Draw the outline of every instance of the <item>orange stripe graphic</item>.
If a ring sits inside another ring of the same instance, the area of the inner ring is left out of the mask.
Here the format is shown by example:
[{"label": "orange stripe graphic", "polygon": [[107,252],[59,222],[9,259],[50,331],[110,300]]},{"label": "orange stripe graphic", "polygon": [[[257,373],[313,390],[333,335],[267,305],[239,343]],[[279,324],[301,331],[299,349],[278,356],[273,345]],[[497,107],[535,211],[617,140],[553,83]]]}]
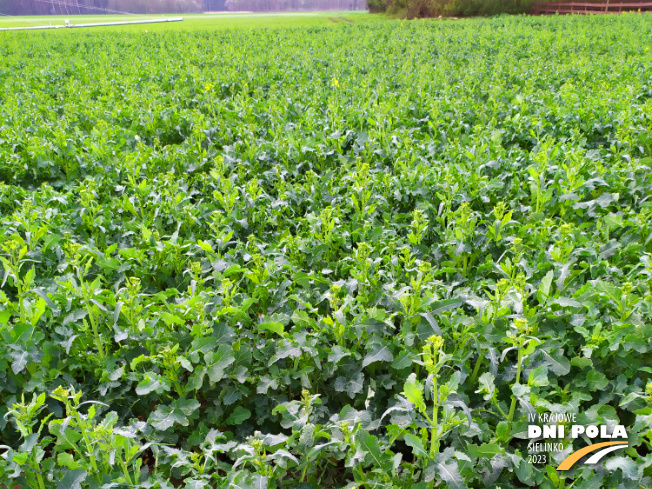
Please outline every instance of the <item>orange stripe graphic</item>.
[{"label": "orange stripe graphic", "polygon": [[616,441],[614,442],[603,442],[587,446],[575,452],[570,455],[560,464],[556,470],[568,470],[580,459],[587,454],[602,448],[609,446],[616,445],[625,445],[629,443],[625,441]]}]

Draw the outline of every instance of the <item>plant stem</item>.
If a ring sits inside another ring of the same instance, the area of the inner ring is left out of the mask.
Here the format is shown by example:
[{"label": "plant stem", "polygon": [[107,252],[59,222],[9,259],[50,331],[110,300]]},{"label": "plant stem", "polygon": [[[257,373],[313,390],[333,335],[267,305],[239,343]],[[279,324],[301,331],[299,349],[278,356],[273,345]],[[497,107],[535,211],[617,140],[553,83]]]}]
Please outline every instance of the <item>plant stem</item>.
[{"label": "plant stem", "polygon": [[22,283],[19,276],[20,269],[17,265],[14,271],[16,280],[15,279],[17,291],[19,303],[19,312],[21,319],[27,319],[24,316],[24,301],[23,296]]},{"label": "plant stem", "polygon": [[40,472],[40,468],[37,463],[34,463],[35,467],[32,467],[36,474],[37,480],[39,485],[39,489],[45,489],[45,486],[43,478],[41,473]]},{"label": "plant stem", "polygon": [[[523,356],[521,347],[519,347],[518,352],[517,371],[516,375],[516,379],[514,385],[520,383],[521,365]],[[517,401],[516,396],[512,393],[512,401],[509,412],[508,417],[508,422],[512,422],[515,411]]]},{"label": "plant stem", "polygon": [[508,416],[504,412],[496,401],[494,401],[494,405],[498,410],[502,416],[503,416],[506,420]]},{"label": "plant stem", "polygon": [[[484,412],[492,415],[498,417],[498,415],[494,412],[493,411],[481,408],[477,408],[472,410],[473,411]],[[494,404],[498,409],[504,418],[506,418],[507,417],[497,404]]]},{"label": "plant stem", "polygon": [[129,485],[133,485],[133,483],[129,475],[129,471],[125,463],[120,456],[119,461],[123,469],[124,474],[127,482]]},{"label": "plant stem", "polygon": [[[358,474],[362,481],[366,481],[366,476],[365,478],[364,473],[361,466],[359,465],[355,468],[357,468]],[[363,482],[364,485],[365,482]]]},{"label": "plant stem", "polygon": [[476,382],[479,371],[483,361],[483,358],[480,352],[478,355],[478,360],[477,360],[472,373],[471,377],[469,381],[469,385],[472,385]]},{"label": "plant stem", "polygon": [[100,476],[98,468],[96,462],[95,457],[92,452],[92,448],[91,443],[86,432],[86,427],[82,422],[81,417],[75,408],[75,416],[82,435],[87,449],[90,462],[93,469],[95,473],[98,477]]},{"label": "plant stem", "polygon": [[89,319],[93,333],[100,357],[100,360],[104,360],[105,356],[104,348],[99,333],[91,306],[86,306],[89,313]]},{"label": "plant stem", "polygon": [[437,376],[433,374],[433,383],[434,399],[433,414],[431,431],[431,435],[430,458],[432,459],[438,451],[439,445],[437,438],[438,424],[438,402],[439,404],[438,395],[438,387]]}]

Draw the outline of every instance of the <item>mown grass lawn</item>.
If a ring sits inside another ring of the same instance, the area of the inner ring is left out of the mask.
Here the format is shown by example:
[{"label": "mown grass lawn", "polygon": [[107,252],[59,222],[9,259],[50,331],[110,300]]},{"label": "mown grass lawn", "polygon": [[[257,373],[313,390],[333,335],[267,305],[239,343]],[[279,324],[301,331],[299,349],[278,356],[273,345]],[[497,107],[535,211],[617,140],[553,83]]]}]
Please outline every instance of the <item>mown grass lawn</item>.
[{"label": "mown grass lawn", "polygon": [[232,28],[266,28],[331,26],[341,23],[383,23],[388,20],[385,16],[359,11],[334,11],[332,12],[295,12],[273,13],[236,13],[202,14],[130,15],[81,15],[59,16],[10,16],[0,17],[0,28],[59,25],[65,25],[65,21],[69,20],[71,24],[97,23],[154,20],[166,18],[184,18],[183,22],[177,23],[103,27],[94,29],[122,32],[126,31],[137,32],[149,31],[154,32],[174,30],[187,31]]}]

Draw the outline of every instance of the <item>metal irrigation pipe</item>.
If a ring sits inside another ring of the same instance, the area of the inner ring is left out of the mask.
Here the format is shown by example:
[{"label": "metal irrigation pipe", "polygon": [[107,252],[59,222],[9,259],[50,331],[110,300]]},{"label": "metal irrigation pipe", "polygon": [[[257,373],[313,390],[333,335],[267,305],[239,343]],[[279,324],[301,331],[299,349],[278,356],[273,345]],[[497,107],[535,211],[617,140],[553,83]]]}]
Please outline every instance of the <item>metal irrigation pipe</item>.
[{"label": "metal irrigation pipe", "polygon": [[161,23],[184,21],[183,20],[182,16],[177,18],[168,18],[162,19],[142,20],[132,21],[112,22],[98,23],[76,24],[55,25],[45,26],[21,27],[5,28],[0,28],[0,31],[9,31],[32,30],[58,29],[92,27],[129,25],[138,24]]}]

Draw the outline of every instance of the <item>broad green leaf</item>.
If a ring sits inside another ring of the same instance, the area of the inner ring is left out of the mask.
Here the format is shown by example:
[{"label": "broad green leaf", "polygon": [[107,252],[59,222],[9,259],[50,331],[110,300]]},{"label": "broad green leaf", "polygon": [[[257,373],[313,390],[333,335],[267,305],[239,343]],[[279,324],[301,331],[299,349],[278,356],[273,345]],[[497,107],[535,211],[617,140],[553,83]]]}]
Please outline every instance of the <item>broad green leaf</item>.
[{"label": "broad green leaf", "polygon": [[233,412],[229,416],[226,422],[231,425],[239,425],[251,417],[251,411],[241,406],[237,406]]},{"label": "broad green leaf", "polygon": [[401,370],[410,367],[412,364],[412,357],[408,351],[404,351],[400,353],[394,360],[391,365],[393,369]]},{"label": "broad green leaf", "polygon": [[503,420],[498,423],[496,427],[496,435],[499,441],[508,441],[511,431],[510,422]]},{"label": "broad green leaf", "polygon": [[609,457],[604,464],[607,470],[612,471],[621,470],[623,477],[624,477],[630,480],[640,480],[642,470],[642,466],[637,465],[634,461],[629,458],[621,456],[614,457]]},{"label": "broad green leaf", "polygon": [[62,452],[57,455],[57,461],[58,465],[65,467],[71,470],[79,469],[79,464],[74,458],[72,454],[66,452]]},{"label": "broad green leaf", "polygon": [[392,353],[388,345],[377,344],[373,347],[371,352],[366,355],[361,365],[364,367],[373,363],[378,362],[392,362],[394,358]]},{"label": "broad green leaf", "polygon": [[489,372],[485,372],[479,377],[480,388],[474,392],[478,393],[482,393],[485,400],[490,400],[494,395],[495,387],[494,380],[494,376]]},{"label": "broad green leaf", "polygon": [[291,318],[294,323],[295,324],[300,327],[316,327],[316,321],[312,318],[310,316],[305,310],[295,310]]},{"label": "broad green leaf", "polygon": [[155,411],[151,413],[148,420],[151,425],[158,430],[164,431],[170,428],[176,424],[179,424],[183,426],[188,426],[188,420],[185,414],[179,409],[177,409],[173,406],[165,406],[159,405]]},{"label": "broad green leaf", "polygon": [[221,344],[216,352],[210,352],[205,355],[205,359],[207,367],[207,372],[211,382],[219,382],[224,377],[226,368],[235,362],[235,358],[233,354],[232,348],[228,345]]},{"label": "broad green leaf", "polygon": [[259,328],[261,329],[270,331],[281,336],[283,336],[285,332],[284,333],[284,328],[282,323],[278,322],[266,322],[258,325]]},{"label": "broad green leaf", "polygon": [[436,478],[441,480],[445,483],[447,488],[454,489],[466,489],[467,487],[462,476],[460,475],[457,462],[453,458],[441,457],[442,456],[436,458],[436,460],[428,465],[425,471],[425,475],[426,481],[430,481]]},{"label": "broad green leaf", "polygon": [[1,310],[0,311],[0,325],[4,325],[7,324],[8,320],[11,318],[12,314],[9,310],[5,309]]},{"label": "broad green leaf", "polygon": [[466,453],[472,456],[480,458],[492,458],[494,455],[499,454],[504,452],[503,448],[498,444],[484,443],[480,445],[476,445],[470,444],[466,446]]},{"label": "broad green leaf", "polygon": [[548,375],[548,370],[545,365],[541,365],[531,371],[530,372],[528,378],[528,385],[533,386],[540,387],[549,385]]},{"label": "broad green leaf", "polygon": [[375,466],[384,470],[389,470],[391,466],[391,458],[382,452],[381,451],[377,437],[368,433],[367,431],[361,429],[356,436],[356,441],[361,450],[367,453],[369,456],[364,458],[370,461]]},{"label": "broad green leaf", "polygon": [[421,412],[425,412],[426,408],[425,402],[423,396],[423,386],[420,382],[416,380],[416,374],[412,373],[408,378],[404,386],[403,392],[407,400],[415,405]]},{"label": "broad green leaf", "polygon": [[590,391],[598,391],[603,390],[607,386],[609,382],[606,376],[603,374],[594,370],[589,370],[587,373],[586,383]]},{"label": "broad green leaf", "polygon": [[547,300],[550,295],[551,284],[554,277],[554,272],[551,270],[545,275],[540,284],[537,293],[537,299],[539,303],[544,304]]},{"label": "broad green leaf", "polygon": [[447,311],[455,309],[461,307],[464,303],[464,301],[460,299],[447,299],[432,303],[428,308],[430,313],[435,316]]},{"label": "broad green leaf", "polygon": [[568,374],[570,371],[570,363],[567,358],[565,358],[560,350],[556,350],[552,355],[549,351],[543,350],[542,349],[542,353],[547,364],[554,374],[559,376]]},{"label": "broad green leaf", "polygon": [[154,372],[149,371],[145,373],[145,378],[137,385],[136,389],[136,393],[140,396],[146,395],[152,392],[160,394],[170,389],[170,384],[168,380],[162,377]]},{"label": "broad green leaf", "polygon": [[404,436],[405,443],[412,448],[413,454],[418,457],[430,458],[424,447],[421,439],[409,433]]},{"label": "broad green leaf", "polygon": [[205,480],[193,479],[189,479],[185,481],[184,489],[203,489],[209,486],[209,482]]},{"label": "broad green leaf", "polygon": [[205,251],[209,253],[214,254],[215,252],[212,246],[208,243],[204,241],[198,239],[197,243],[198,247]]},{"label": "broad green leaf", "polygon": [[14,374],[18,374],[23,371],[26,367],[28,363],[29,359],[29,353],[25,351],[19,351],[17,352],[12,352],[11,356],[15,359],[14,360],[11,365],[12,370]]},{"label": "broad green leaf", "polygon": [[57,489],[81,489],[83,483],[86,479],[87,475],[87,471],[82,469],[75,469],[67,471],[57,487]]},{"label": "broad green leaf", "polygon": [[579,308],[584,306],[579,302],[577,300],[566,297],[562,297],[552,301],[553,304],[557,304],[563,307],[574,307]]},{"label": "broad green leaf", "polygon": [[524,397],[530,393],[530,387],[526,385],[518,383],[517,383],[513,385],[511,389],[514,395],[518,398]]}]

